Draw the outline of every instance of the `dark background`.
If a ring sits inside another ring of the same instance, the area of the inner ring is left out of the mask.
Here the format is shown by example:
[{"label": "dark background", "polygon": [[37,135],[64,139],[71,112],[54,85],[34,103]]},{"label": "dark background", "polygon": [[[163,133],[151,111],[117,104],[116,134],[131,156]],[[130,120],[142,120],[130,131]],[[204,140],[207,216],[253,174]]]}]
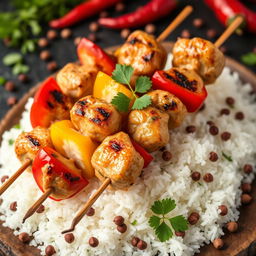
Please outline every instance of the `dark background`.
[{"label": "dark background", "polygon": [[[186,4],[190,4],[194,6],[194,12],[167,38],[170,40],[175,41],[184,29],[188,29],[192,36],[199,36],[211,40],[215,40],[207,38],[207,30],[213,28],[217,31],[217,35],[219,35],[223,32],[224,28],[215,17],[214,13],[203,3],[203,0],[182,0],[178,8],[167,17],[160,20],[154,23],[157,29],[155,35],[159,35],[164,28],[169,24],[184,7]],[[10,107],[8,107],[6,101],[8,97],[15,96],[19,99],[30,88],[47,77],[50,73],[46,68],[46,63],[39,59],[40,49],[36,53],[25,55],[26,64],[30,65],[30,71],[28,75],[30,79],[29,83],[22,83],[16,79],[18,77],[13,76],[9,67],[5,67],[0,61],[0,76],[3,76],[7,79],[15,82],[16,88],[15,92],[9,92],[5,91],[4,87],[0,87],[0,120]],[[91,22],[97,20],[99,16],[95,16],[73,27],[72,28],[72,37],[68,39],[61,39],[59,36],[57,40],[52,41],[48,48],[53,56],[53,60],[57,61],[59,68],[63,66],[68,62],[72,62],[76,60],[76,48],[74,44],[74,37],[87,36],[90,32],[88,26]],[[226,55],[230,56],[240,62],[241,55],[252,51],[256,46],[256,35],[250,34],[246,34],[239,36],[234,34],[224,45],[227,50]],[[106,47],[123,43],[124,41],[120,35],[120,31],[115,31],[103,28],[102,28],[96,33],[97,39],[96,43],[103,47]],[[148,2],[145,0],[131,0],[125,2],[126,7],[123,13],[133,11],[138,7]],[[7,53],[15,51],[13,49],[9,49],[0,41],[0,59],[2,59]],[[204,19],[205,25],[201,28],[195,28],[193,25],[193,19],[200,18]],[[8,11],[10,7],[7,0],[0,0],[0,12]],[[122,14],[122,13],[117,13],[114,8],[108,10],[109,16],[116,16]],[[244,0],[243,2],[252,9],[256,11],[256,4],[254,4]],[[256,72],[256,67],[249,67],[252,71]],[[49,28],[45,27],[46,32]]]}]

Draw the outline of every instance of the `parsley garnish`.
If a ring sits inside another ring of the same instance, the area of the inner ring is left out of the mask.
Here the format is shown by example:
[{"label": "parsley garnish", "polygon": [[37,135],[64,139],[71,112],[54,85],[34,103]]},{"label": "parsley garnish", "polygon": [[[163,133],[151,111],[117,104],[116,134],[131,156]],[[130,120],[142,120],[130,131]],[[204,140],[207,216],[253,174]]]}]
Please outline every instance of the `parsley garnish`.
[{"label": "parsley garnish", "polygon": [[[166,215],[175,209],[176,205],[175,201],[170,198],[169,198],[161,200],[155,201],[151,208],[151,210],[156,214],[161,216],[152,215],[149,220],[149,224],[154,230],[156,235],[161,242],[163,242],[169,240],[173,235],[173,230],[176,231],[184,231],[188,229],[188,223],[184,216],[181,215],[170,218],[169,219]],[[169,221],[170,225],[167,224]],[[165,221],[167,220],[168,222]]]},{"label": "parsley garnish", "polygon": [[130,224],[134,226],[137,225],[138,221],[137,223],[137,220],[135,220]]},{"label": "parsley garnish", "polygon": [[[145,108],[151,104],[151,100],[150,96],[146,95],[140,97],[135,93],[145,93],[151,88],[152,84],[151,80],[147,77],[145,76],[141,76],[136,80],[135,89],[133,89],[130,83],[131,78],[133,74],[134,70],[131,66],[117,64],[115,69],[112,74],[112,78],[116,81],[123,84],[127,85],[132,93],[135,100],[133,104],[132,109],[137,109],[139,110]],[[129,106],[131,101],[131,99],[124,94],[120,92],[112,99],[111,103],[121,112],[126,112],[129,110]]]},{"label": "parsley garnish", "polygon": [[233,161],[232,156],[229,156],[223,152],[222,151],[222,156],[227,160],[231,162]]},{"label": "parsley garnish", "polygon": [[252,65],[250,66],[256,65],[256,53],[252,52],[250,52],[246,54],[241,57],[242,62],[248,65]]},{"label": "parsley garnish", "polygon": [[13,66],[12,71],[14,75],[17,75],[23,73],[27,73],[29,71],[29,67],[27,65],[23,64],[23,58],[21,54],[19,53],[8,53],[3,59],[3,64],[7,66]]},{"label": "parsley garnish", "polygon": [[13,139],[9,139],[8,142],[8,143],[10,146],[13,145],[14,141]]},{"label": "parsley garnish", "polygon": [[6,83],[6,79],[4,77],[0,76],[0,84],[1,86],[5,84]]},{"label": "parsley garnish", "polygon": [[21,125],[19,124],[17,124],[13,126],[13,128],[18,129],[22,128],[21,127]]}]

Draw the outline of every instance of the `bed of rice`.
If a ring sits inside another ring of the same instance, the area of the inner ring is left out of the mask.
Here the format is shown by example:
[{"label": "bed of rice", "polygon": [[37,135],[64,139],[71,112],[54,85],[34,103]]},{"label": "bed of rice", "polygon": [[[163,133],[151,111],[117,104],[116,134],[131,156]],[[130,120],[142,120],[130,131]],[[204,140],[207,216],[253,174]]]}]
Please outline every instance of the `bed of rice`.
[{"label": "bed of rice", "polygon": [[[173,156],[171,162],[164,162],[161,157],[161,152],[155,153],[155,160],[144,172],[143,176],[126,192],[122,191],[105,191],[95,205],[95,215],[91,217],[84,217],[74,232],[75,240],[71,245],[66,242],[60,232],[69,227],[73,217],[80,207],[98,187],[99,183],[95,178],[84,191],[72,199],[56,202],[48,199],[45,203],[45,212],[41,214],[35,214],[22,225],[21,221],[26,211],[41,194],[30,173],[26,172],[14,183],[2,197],[3,201],[0,210],[3,214],[0,219],[5,221],[4,225],[15,230],[15,236],[24,231],[33,234],[34,240],[31,241],[31,245],[38,245],[44,255],[45,246],[50,244],[54,246],[58,255],[78,256],[83,255],[153,255],[174,255],[178,256],[193,255],[204,243],[208,243],[223,234],[222,228],[225,223],[239,218],[239,210],[241,192],[239,188],[242,181],[251,182],[255,174],[245,175],[240,168],[246,163],[255,164],[256,136],[255,121],[256,105],[250,93],[251,89],[249,83],[242,86],[237,73],[232,73],[227,67],[213,86],[207,87],[209,94],[204,111],[189,115],[181,126],[171,132],[171,140],[167,147],[171,151]],[[148,226],[148,220],[152,213],[150,207],[155,200],[167,198],[172,197],[176,202],[177,206],[170,216],[182,214],[187,217],[192,211],[197,211],[200,215],[200,220],[196,225],[190,226],[184,238],[174,237],[167,242],[161,243],[156,237],[153,230]],[[11,174],[21,165],[15,156],[13,145],[9,145],[9,139],[15,139],[22,130],[27,131],[31,129],[29,118],[29,110],[33,99],[29,99],[21,121],[21,129],[14,128],[4,133],[3,140],[0,150],[0,176]],[[221,132],[228,131],[232,134],[230,141],[221,141],[220,134],[216,136],[209,135],[207,120],[213,120]],[[117,215],[122,215],[129,229],[123,234],[119,234],[112,220]],[[194,182],[190,176],[192,171],[197,171],[201,173],[201,177],[206,173],[210,172],[214,177],[214,181],[210,183],[204,182],[202,178],[199,182]],[[225,100],[229,95],[237,101],[230,115],[219,116],[220,109],[226,107]],[[146,250],[142,251],[135,249],[130,242],[132,236],[137,236],[147,242],[148,246]],[[218,212],[218,206],[223,204],[229,207],[228,215],[221,217]],[[99,246],[95,248],[89,247],[88,240],[92,235],[99,239]],[[217,152],[220,159],[216,162],[211,162],[208,158],[211,151]],[[242,111],[245,115],[245,119],[241,121],[235,120],[234,116],[237,111]],[[185,129],[187,125],[196,125],[196,132],[192,134],[186,133]],[[18,201],[16,213],[10,210],[9,206],[14,201]],[[233,161],[228,161],[222,156],[222,152],[232,157]],[[137,224],[132,226],[135,220]]]}]

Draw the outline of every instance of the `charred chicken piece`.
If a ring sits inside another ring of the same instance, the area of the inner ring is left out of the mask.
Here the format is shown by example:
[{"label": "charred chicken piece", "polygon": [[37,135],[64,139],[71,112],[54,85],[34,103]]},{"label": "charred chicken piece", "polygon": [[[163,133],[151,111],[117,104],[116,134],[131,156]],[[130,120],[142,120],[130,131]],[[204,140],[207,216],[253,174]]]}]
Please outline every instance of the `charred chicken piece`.
[{"label": "charred chicken piece", "polygon": [[154,90],[148,93],[148,94],[151,98],[151,99],[153,106],[165,113],[169,114],[169,128],[175,128],[181,125],[187,113],[187,110],[185,106],[180,100],[180,99],[175,96],[172,94],[166,91],[160,90]]},{"label": "charred chicken piece", "polygon": [[84,96],[92,94],[94,82],[96,77],[97,72],[97,68],[89,67],[75,63],[69,63],[63,67],[59,72],[57,75],[56,80],[62,91],[65,95],[70,96],[74,98],[80,98]]},{"label": "charred chicken piece", "polygon": [[149,152],[152,152],[158,150],[167,144],[169,140],[169,136],[168,125],[169,118],[168,114],[164,113],[158,109],[153,107],[149,107],[142,110],[134,110],[130,112],[128,119],[128,129],[129,133],[133,139],[137,142],[145,149]]},{"label": "charred chicken piece", "polygon": [[114,189],[118,189],[127,190],[135,181],[140,174],[143,167],[144,161],[141,155],[134,148],[128,135],[122,131],[118,133],[107,137],[95,151],[93,155],[91,160],[92,164],[95,169],[95,173],[98,178],[103,182],[107,178],[111,178],[111,187]]},{"label": "charred chicken piece", "polygon": [[115,133],[119,131],[121,126],[121,116],[119,112],[115,108],[112,104],[108,103],[103,100],[98,99],[91,96],[87,96],[77,101],[71,110],[70,114],[71,116],[71,120],[73,124],[82,134],[87,135],[93,140],[99,142],[103,141],[106,137]]},{"label": "charred chicken piece", "polygon": [[51,139],[50,137],[50,133],[48,129],[39,127],[35,127],[31,132],[23,132],[19,135],[15,141],[15,152],[19,160],[22,162],[27,159],[33,160],[40,149],[47,146],[51,147],[52,145]]},{"label": "charred chicken piece", "polygon": [[187,39],[181,38],[177,40],[173,48],[173,66],[193,70],[199,74],[202,78],[206,84],[210,84],[215,82],[215,81],[221,73],[224,67],[225,63],[225,58],[221,51],[213,44],[209,41],[197,37],[192,39]]},{"label": "charred chicken piece", "polygon": [[146,33],[142,31],[137,30],[130,35],[125,43],[117,50],[115,54],[117,58],[118,63],[127,65],[131,65],[134,69],[134,76],[132,80],[134,82],[137,76],[143,75],[152,76],[155,70],[160,69],[164,67],[166,60],[167,54],[164,48],[156,41],[155,37]]}]

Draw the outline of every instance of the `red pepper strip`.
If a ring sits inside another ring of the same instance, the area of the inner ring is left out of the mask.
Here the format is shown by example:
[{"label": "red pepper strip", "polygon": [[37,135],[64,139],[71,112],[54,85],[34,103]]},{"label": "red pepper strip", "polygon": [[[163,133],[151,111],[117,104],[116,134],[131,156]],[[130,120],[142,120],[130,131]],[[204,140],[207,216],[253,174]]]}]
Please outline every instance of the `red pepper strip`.
[{"label": "red pepper strip", "polygon": [[229,25],[231,21],[239,15],[243,16],[245,20],[247,30],[252,33],[256,33],[256,12],[254,12],[249,9],[240,2],[241,1],[235,0],[205,0],[205,2],[215,13],[215,14],[221,23],[225,26]]},{"label": "red pepper strip", "polygon": [[139,8],[135,11],[115,18],[100,18],[99,20],[99,24],[109,28],[116,29],[128,28],[135,27],[143,26],[168,14],[177,7],[177,0],[151,0],[151,1],[144,6],[143,6]]},{"label": "red pepper strip", "polygon": [[115,63],[111,58],[104,50],[94,43],[86,38],[82,38],[77,48],[77,52],[79,60],[80,60],[81,64],[88,64],[95,63],[95,65],[100,66],[101,70],[105,73],[109,75],[113,74],[112,73],[115,68]]},{"label": "red pepper strip", "polygon": [[[58,201],[73,197],[76,194],[82,190],[89,182],[84,178],[76,171],[72,169],[61,160],[63,159],[68,160],[63,157],[53,149],[49,147],[43,147],[38,153],[33,162],[32,168],[32,172],[35,180],[38,186],[42,192],[45,192],[43,185],[43,179],[46,178],[52,179],[50,178],[58,177],[58,180],[63,180],[67,187],[64,187],[71,193],[67,197],[59,195],[59,194],[55,196],[54,191],[50,198],[54,200]],[[45,167],[47,172],[42,172]]]},{"label": "red pepper strip", "polygon": [[146,168],[154,158],[153,157],[152,155],[148,153],[145,149],[136,142],[135,141],[131,139],[131,141],[136,151],[142,156],[144,160],[144,164],[143,168]]},{"label": "red pepper strip", "polygon": [[92,16],[109,7],[121,1],[119,0],[89,0],[77,6],[61,18],[53,20],[48,24],[53,28],[62,28],[70,26],[82,20]]},{"label": "red pepper strip", "polygon": [[161,71],[157,71],[153,74],[152,78],[153,88],[167,91],[173,94],[181,100],[186,107],[189,113],[190,112],[194,112],[199,109],[202,105],[207,96],[207,92],[204,86],[203,87],[201,91],[193,91],[182,86],[178,83],[172,80],[173,79],[168,79],[169,75],[168,73],[162,70]]}]

